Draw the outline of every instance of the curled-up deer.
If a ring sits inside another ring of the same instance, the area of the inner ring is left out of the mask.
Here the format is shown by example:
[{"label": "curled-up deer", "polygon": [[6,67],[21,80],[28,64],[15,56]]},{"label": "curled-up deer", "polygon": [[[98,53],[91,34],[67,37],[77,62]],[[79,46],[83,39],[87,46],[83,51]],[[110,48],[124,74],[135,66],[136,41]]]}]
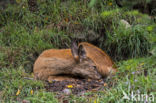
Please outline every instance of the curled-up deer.
[{"label": "curled-up deer", "polygon": [[97,79],[101,79],[102,77],[110,75],[115,73],[116,72],[116,68],[113,68],[113,64],[114,64],[108,55],[103,51],[99,48],[93,45],[86,42],[79,43],[79,45],[78,46],[76,42],[72,42],[71,49],[51,49],[43,51],[43,52],[37,59],[34,64],[33,72],[34,72],[35,79],[44,80],[49,80],[47,81],[55,80],[59,81],[64,80],[68,80],[72,79],[70,75],[84,78]]}]

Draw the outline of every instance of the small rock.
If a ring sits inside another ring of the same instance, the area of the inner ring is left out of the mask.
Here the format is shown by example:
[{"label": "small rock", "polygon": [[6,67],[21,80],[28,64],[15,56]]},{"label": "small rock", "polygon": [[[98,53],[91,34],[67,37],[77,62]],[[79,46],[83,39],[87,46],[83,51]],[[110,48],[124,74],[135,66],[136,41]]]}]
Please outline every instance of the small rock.
[{"label": "small rock", "polygon": [[63,92],[64,93],[67,95],[70,95],[71,94],[71,90],[69,89],[64,89]]},{"label": "small rock", "polygon": [[27,100],[23,100],[22,103],[29,103],[31,102]]},{"label": "small rock", "polygon": [[125,26],[126,29],[131,27],[131,26],[127,21],[122,19],[122,21],[121,19],[119,23]]}]

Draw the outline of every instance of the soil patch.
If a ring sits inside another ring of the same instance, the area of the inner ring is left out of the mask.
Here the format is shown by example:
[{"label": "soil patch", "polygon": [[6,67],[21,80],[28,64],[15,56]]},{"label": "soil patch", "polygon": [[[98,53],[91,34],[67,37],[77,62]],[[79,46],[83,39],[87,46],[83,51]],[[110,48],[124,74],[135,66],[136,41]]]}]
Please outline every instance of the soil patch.
[{"label": "soil patch", "polygon": [[75,95],[79,94],[77,95],[90,91],[97,91],[101,90],[100,91],[104,89],[104,87],[107,87],[107,83],[103,79],[99,80],[83,79],[76,79],[78,80],[70,81],[65,81],[67,80],[61,81],[52,81],[51,83],[47,82],[46,81],[46,85],[45,87],[47,91],[60,93],[71,94],[77,94]]}]

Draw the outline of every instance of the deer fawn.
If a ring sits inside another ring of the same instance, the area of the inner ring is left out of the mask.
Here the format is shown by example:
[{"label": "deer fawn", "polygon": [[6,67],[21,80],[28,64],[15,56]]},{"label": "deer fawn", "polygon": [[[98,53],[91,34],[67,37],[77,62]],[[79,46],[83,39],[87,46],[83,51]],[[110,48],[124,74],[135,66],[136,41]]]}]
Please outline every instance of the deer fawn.
[{"label": "deer fawn", "polygon": [[[79,45],[77,45],[74,41],[71,46],[71,49],[51,49],[43,51],[39,57],[37,59],[34,64],[33,72],[36,79],[52,81],[50,80],[55,80],[62,81],[60,80],[72,79],[67,75],[77,76],[85,78],[95,79],[99,79],[104,76],[107,76],[111,74],[116,72],[116,69],[112,67],[113,65],[113,63],[109,56],[103,51],[99,48],[93,45],[86,42],[79,43]],[[60,76],[63,75],[65,76]]]}]

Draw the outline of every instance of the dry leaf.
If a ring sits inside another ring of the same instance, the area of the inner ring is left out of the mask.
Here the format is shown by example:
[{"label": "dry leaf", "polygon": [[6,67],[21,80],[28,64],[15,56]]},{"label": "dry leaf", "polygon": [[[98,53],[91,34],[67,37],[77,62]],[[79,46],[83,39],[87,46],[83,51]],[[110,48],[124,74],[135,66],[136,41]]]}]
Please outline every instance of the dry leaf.
[{"label": "dry leaf", "polygon": [[66,20],[64,21],[69,22],[69,19],[67,18],[64,19]]},{"label": "dry leaf", "polygon": [[104,83],[104,87],[107,86],[107,83]]},{"label": "dry leaf", "polygon": [[141,63],[140,66],[144,65],[144,63]]},{"label": "dry leaf", "polygon": [[52,81],[50,80],[47,82],[52,83]]},{"label": "dry leaf", "polygon": [[46,17],[45,20],[48,20],[48,17]]},{"label": "dry leaf", "polygon": [[95,98],[94,103],[97,103],[96,99]]},{"label": "dry leaf", "polygon": [[107,5],[112,6],[112,2],[111,2]]},{"label": "dry leaf", "polygon": [[68,88],[73,88],[73,85],[67,85]]},{"label": "dry leaf", "polygon": [[32,90],[31,90],[30,93],[32,96],[34,91]]},{"label": "dry leaf", "polygon": [[17,93],[16,91],[16,95],[17,97],[20,93],[20,90],[18,89]]}]

